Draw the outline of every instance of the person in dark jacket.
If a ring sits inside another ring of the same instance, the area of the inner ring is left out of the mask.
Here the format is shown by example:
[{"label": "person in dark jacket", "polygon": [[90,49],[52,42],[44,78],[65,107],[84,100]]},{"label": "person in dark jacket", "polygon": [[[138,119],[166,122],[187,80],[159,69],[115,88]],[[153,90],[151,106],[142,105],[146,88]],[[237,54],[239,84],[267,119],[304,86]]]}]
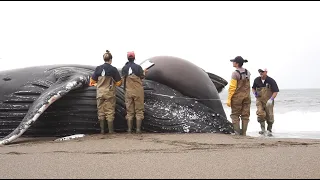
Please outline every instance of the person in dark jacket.
[{"label": "person in dark jacket", "polygon": [[[259,131],[259,134],[265,134],[269,136],[272,136],[272,128],[274,121],[274,115],[273,111],[274,105],[274,101],[279,91],[278,85],[277,84],[275,80],[267,75],[267,70],[266,68],[264,69],[259,69],[260,76],[255,79],[252,88],[252,90],[256,98],[257,113],[257,121],[260,123],[261,131]],[[268,124],[267,131],[265,129],[265,121]]]},{"label": "person in dark jacket", "polygon": [[133,52],[128,52],[127,55],[128,62],[126,64],[122,69],[122,76],[124,84],[125,94],[125,98],[126,110],[127,112],[126,117],[128,128],[128,132],[131,133],[132,131],[134,117],[136,120],[136,131],[137,133],[141,133],[141,125],[144,118],[144,89],[142,83],[142,79],[144,79],[146,70],[143,70],[142,67],[134,62],[135,58],[135,53]]},{"label": "person in dark jacket", "polygon": [[112,54],[107,50],[103,57],[105,63],[99,66],[97,66],[90,80],[90,86],[97,86],[97,94],[96,96],[97,100],[98,118],[100,122],[101,134],[105,134],[105,121],[109,122],[108,123],[108,127],[109,133],[114,133],[113,123],[115,116],[116,94],[116,86],[121,86],[122,80],[117,68],[111,65],[112,61]]}]

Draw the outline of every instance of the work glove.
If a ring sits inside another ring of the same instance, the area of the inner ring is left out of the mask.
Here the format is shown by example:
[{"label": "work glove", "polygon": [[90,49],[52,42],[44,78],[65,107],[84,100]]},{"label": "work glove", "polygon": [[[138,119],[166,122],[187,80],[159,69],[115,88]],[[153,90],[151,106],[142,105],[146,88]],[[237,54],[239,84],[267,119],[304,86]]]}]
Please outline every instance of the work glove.
[{"label": "work glove", "polygon": [[96,86],[97,84],[97,82],[96,81],[91,78],[93,77],[90,77],[89,87],[90,86]]},{"label": "work glove", "polygon": [[122,84],[122,79],[115,83],[116,84],[116,86],[120,87]]},{"label": "work glove", "polygon": [[231,79],[229,88],[228,92],[227,105],[229,107],[231,107],[231,101],[232,97],[236,90],[237,86],[237,80],[233,79]]},{"label": "work glove", "polygon": [[270,98],[267,102],[266,106],[271,106],[273,103],[273,98]]},{"label": "work glove", "polygon": [[227,101],[227,106],[230,107],[231,107],[231,100],[229,98]]}]

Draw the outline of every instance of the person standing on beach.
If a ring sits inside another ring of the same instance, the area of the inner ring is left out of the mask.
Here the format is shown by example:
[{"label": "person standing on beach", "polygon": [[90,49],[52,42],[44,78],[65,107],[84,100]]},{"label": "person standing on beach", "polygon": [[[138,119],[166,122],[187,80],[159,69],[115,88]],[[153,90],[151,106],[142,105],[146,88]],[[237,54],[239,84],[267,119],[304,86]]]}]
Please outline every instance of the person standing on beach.
[{"label": "person standing on beach", "polygon": [[[273,111],[274,105],[274,100],[278,94],[279,90],[278,86],[275,80],[267,75],[267,70],[266,68],[264,69],[258,69],[260,76],[255,79],[252,88],[253,94],[255,95],[256,99],[257,113],[256,111],[257,117],[257,121],[260,123],[261,131],[259,131],[259,134],[263,134],[267,133],[268,136],[272,136],[272,128],[274,121],[274,115]],[[267,128],[267,132],[265,130],[265,120],[268,124]]]},{"label": "person standing on beach", "polygon": [[[250,95],[250,79],[251,73],[246,69],[242,67],[244,62],[245,63],[249,61],[243,59],[241,56],[238,56],[233,59],[229,60],[234,63],[233,64],[233,65],[236,69],[232,74],[229,88],[228,93],[227,106],[231,107],[231,115],[230,115],[234,129],[236,135],[241,135],[246,136],[246,133],[250,115],[251,96]],[[241,116],[242,126],[242,130],[240,130],[240,118]]]},{"label": "person standing on beach", "polygon": [[103,56],[105,63],[99,66],[97,66],[90,80],[90,86],[97,86],[97,96],[96,94],[97,102],[98,114],[98,118],[100,122],[101,134],[105,134],[105,121],[109,122],[108,123],[108,127],[109,133],[114,133],[113,124],[114,119],[115,115],[116,95],[116,86],[121,86],[122,80],[118,71],[115,67],[111,65],[112,61],[112,55],[107,49],[106,52]]},{"label": "person standing on beach", "polygon": [[133,52],[127,52],[127,57],[128,61],[124,67],[122,69],[122,75],[124,84],[125,96],[126,111],[127,111],[126,117],[128,128],[127,132],[132,133],[133,119],[136,118],[136,133],[141,133],[141,127],[142,121],[144,118],[144,89],[142,84],[142,80],[145,76],[145,74],[146,70],[143,70],[141,66],[135,63],[134,64],[135,57],[135,53]]}]

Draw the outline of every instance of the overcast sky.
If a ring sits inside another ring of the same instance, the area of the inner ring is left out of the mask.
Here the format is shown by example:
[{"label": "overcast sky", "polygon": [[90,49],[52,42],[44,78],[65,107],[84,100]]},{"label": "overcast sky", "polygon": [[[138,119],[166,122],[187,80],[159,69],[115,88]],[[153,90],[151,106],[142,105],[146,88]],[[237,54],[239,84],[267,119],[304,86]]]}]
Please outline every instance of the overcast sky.
[{"label": "overcast sky", "polygon": [[113,66],[122,67],[126,61],[126,51],[135,51],[137,60],[143,60],[153,56],[162,55],[176,56],[191,61],[204,69],[220,76],[229,81],[233,70],[232,64],[229,60],[239,55],[250,61],[243,66],[250,70],[252,74],[252,79],[258,76],[257,68],[269,68],[269,75],[276,80],[280,89],[297,88],[320,88],[319,80],[320,42],[320,30],[319,26],[320,10],[320,2],[262,2],[168,2],[68,2],[45,2],[2,2],[0,4],[0,70],[37,65],[52,64],[79,64],[100,65],[103,61],[102,57],[106,49],[110,50],[114,57]]}]

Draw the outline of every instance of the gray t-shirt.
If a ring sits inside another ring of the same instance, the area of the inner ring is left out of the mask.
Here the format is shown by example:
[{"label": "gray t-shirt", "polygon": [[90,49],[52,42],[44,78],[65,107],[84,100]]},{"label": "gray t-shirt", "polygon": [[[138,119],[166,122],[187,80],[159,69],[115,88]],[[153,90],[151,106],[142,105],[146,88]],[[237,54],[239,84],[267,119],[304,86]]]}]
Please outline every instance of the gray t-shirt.
[{"label": "gray t-shirt", "polygon": [[[232,74],[231,78],[233,79],[240,80],[240,74],[236,71],[235,70]],[[241,68],[243,67],[235,69],[240,71],[240,73],[245,72],[245,68]],[[251,75],[251,74],[247,69],[247,74],[249,80]],[[242,74],[242,79],[245,79],[245,74]]]}]

